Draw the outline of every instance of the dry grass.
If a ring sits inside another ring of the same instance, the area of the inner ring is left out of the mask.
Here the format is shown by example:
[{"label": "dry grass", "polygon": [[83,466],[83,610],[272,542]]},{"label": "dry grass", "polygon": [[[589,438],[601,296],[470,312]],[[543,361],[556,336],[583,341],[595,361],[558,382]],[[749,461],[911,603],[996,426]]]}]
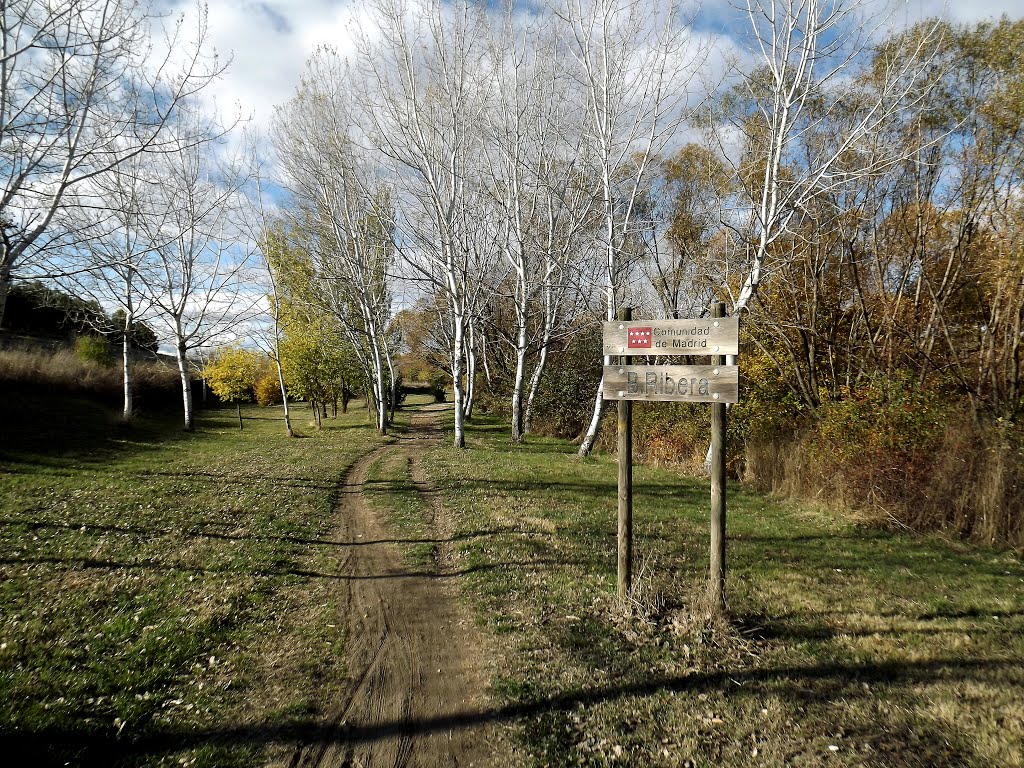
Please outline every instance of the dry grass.
[{"label": "dry grass", "polygon": [[[937,450],[927,458],[916,483],[904,486],[880,479],[865,486],[863,478],[875,471],[865,460],[855,468],[857,476],[852,480],[843,464],[815,450],[812,435],[771,442],[751,442],[746,445],[743,479],[757,488],[787,498],[814,501],[844,512],[859,522],[873,522],[916,531],[944,531],[985,544],[1024,550],[1024,449],[1019,430],[1001,423],[983,425],[966,416],[946,427]],[[878,468],[877,477],[892,473],[893,467]]]},{"label": "dry grass", "polygon": [[[0,349],[0,387],[10,390],[24,390],[51,395],[71,395],[92,397],[104,402],[115,403],[122,397],[123,389],[122,371],[119,364],[106,366],[80,358],[71,349],[61,349],[54,352],[47,349]],[[135,392],[152,400],[163,399],[161,395],[177,398],[180,385],[177,371],[164,363],[153,361],[137,361],[133,369]]]}]

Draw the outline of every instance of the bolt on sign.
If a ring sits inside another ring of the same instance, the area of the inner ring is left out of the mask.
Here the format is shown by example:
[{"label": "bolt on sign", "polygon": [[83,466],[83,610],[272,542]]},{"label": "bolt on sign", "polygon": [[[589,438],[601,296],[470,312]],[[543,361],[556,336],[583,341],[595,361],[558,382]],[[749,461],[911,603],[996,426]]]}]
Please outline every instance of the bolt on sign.
[{"label": "bolt on sign", "polygon": [[603,354],[608,356],[631,355],[738,355],[739,321],[737,317],[712,318],[678,320],[615,321],[605,322],[603,327],[604,333]]}]

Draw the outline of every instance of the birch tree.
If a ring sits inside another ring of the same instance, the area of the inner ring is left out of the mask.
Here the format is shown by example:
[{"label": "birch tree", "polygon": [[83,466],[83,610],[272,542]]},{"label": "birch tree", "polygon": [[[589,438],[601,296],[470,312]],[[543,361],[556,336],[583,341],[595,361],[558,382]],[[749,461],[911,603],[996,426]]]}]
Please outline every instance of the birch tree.
[{"label": "birch tree", "polygon": [[402,0],[382,0],[374,7],[375,39],[362,38],[358,60],[361,124],[391,170],[402,193],[399,203],[403,213],[395,222],[400,249],[414,273],[439,292],[451,327],[450,357],[455,419],[454,445],[464,447],[466,340],[474,301],[479,292],[479,211],[471,202],[480,146],[480,129],[489,68],[479,66],[487,54],[484,12],[466,0],[444,5],[436,0],[414,8]]},{"label": "birch tree", "polygon": [[[666,149],[687,117],[691,78],[704,53],[694,46],[681,17],[681,5],[673,2],[664,5],[614,0],[565,0],[555,11],[560,20],[566,48],[573,60],[573,76],[582,94],[583,112],[578,117],[588,171],[593,176],[601,226],[593,247],[604,255],[604,318],[612,321],[627,289],[625,282],[629,264],[623,256],[624,244],[637,231],[637,202],[648,181],[647,176],[652,160]],[[598,386],[592,416],[578,452],[585,457],[593,448],[603,407],[603,393]]]},{"label": "birch tree", "polygon": [[120,321],[118,330],[122,339],[123,418],[130,421],[134,413],[132,336],[137,324],[148,318],[153,303],[146,286],[154,283],[153,244],[146,236],[143,217],[154,214],[154,192],[160,181],[148,174],[141,155],[126,161],[97,180],[95,189],[105,200],[103,210],[83,209],[75,211],[75,231],[87,234],[76,259],[72,262],[76,267],[63,279],[79,293],[90,297],[102,305],[114,308],[113,317]]},{"label": "birch tree", "polygon": [[192,39],[179,19],[166,40],[154,45],[155,18],[137,0],[8,0],[0,12],[0,173],[4,182],[0,212],[0,323],[12,278],[63,273],[59,258],[69,245],[81,244],[81,233],[66,225],[76,219],[61,215],[72,207],[103,207],[105,201],[90,188],[93,180],[143,153],[174,151],[165,138],[178,110],[223,71],[225,65],[205,52],[207,31],[204,11]]},{"label": "birch tree", "polygon": [[303,84],[288,105],[277,113],[274,132],[277,147],[298,205],[308,212],[306,220],[313,228],[310,252],[313,279],[323,286],[317,294],[348,330],[356,350],[363,356],[377,411],[377,430],[386,434],[392,398],[393,367],[386,332],[391,313],[388,281],[395,252],[389,231],[393,217],[390,192],[374,178],[374,170],[352,136],[354,127],[346,92],[348,88],[342,63],[334,53],[323,48],[310,61]]},{"label": "birch tree", "polygon": [[[747,310],[770,269],[774,244],[791,233],[794,218],[810,209],[813,196],[838,193],[846,184],[888,172],[913,153],[905,147],[878,140],[897,116],[921,107],[934,80],[926,77],[938,45],[938,23],[925,26],[872,61],[869,56],[893,18],[884,1],[861,0],[746,0],[743,11],[750,30],[752,67],[739,73],[741,81],[732,97],[721,102],[729,108],[715,118],[720,153],[729,162],[740,190],[734,211],[723,218],[742,254],[735,293],[729,279],[722,286],[732,293],[732,315]],[[868,82],[855,77],[870,65],[873,71]],[[739,158],[734,151],[737,137],[742,148]],[[710,472],[710,445],[704,467]]]},{"label": "birch tree", "polygon": [[[577,253],[579,235],[587,219],[582,212],[592,207],[587,190],[579,184],[580,140],[566,129],[574,113],[570,94],[575,92],[566,78],[565,65],[559,55],[558,35],[542,30],[538,21],[523,22],[509,7],[493,31],[494,98],[486,114],[485,173],[499,232],[498,248],[507,266],[509,280],[495,286],[495,291],[512,304],[515,322],[511,336],[504,335],[515,355],[511,397],[512,441],[521,442],[526,431],[528,408],[543,373],[550,344],[555,335],[564,310],[564,298],[576,282],[567,267],[569,259]],[[539,356],[527,384],[528,358],[532,351]]]},{"label": "birch tree", "polygon": [[[162,178],[150,214],[141,218],[146,237],[152,245],[155,263],[147,289],[157,310],[156,321],[162,325],[174,346],[182,388],[184,429],[194,430],[189,351],[199,349],[256,316],[261,296],[251,274],[252,249],[241,221],[241,192],[247,181],[247,173],[216,154],[216,146],[186,142],[176,154],[161,155],[155,172]],[[181,136],[193,136],[198,130],[193,124],[183,126]]]},{"label": "birch tree", "polygon": [[261,266],[269,289],[268,299],[271,324],[269,340],[269,355],[274,364],[282,399],[282,406],[286,432],[289,437],[295,436],[291,421],[289,398],[285,378],[281,355],[282,333],[283,294],[275,268],[275,264],[283,259],[282,252],[288,248],[286,236],[282,222],[270,222],[263,211],[261,194],[259,206],[259,221],[261,225],[261,233],[258,238],[258,252],[262,258]]},{"label": "birch tree", "polygon": [[[875,140],[896,115],[922,105],[933,79],[922,76],[930,66],[938,43],[937,24],[926,26],[874,59],[870,88],[865,88],[852,77],[858,67],[866,66],[869,53],[891,17],[891,13],[871,14],[872,0],[747,0],[744,11],[750,27],[754,67],[743,73],[738,95],[744,106],[718,123],[728,129],[718,134],[723,157],[733,158],[733,170],[742,190],[740,206],[748,218],[741,236],[753,243],[732,311],[735,315],[748,307],[765,275],[773,243],[788,232],[793,217],[806,208],[812,196],[833,191],[852,180],[886,172],[908,156],[906,147],[885,145]],[[740,162],[726,145],[740,135],[747,152]]]}]

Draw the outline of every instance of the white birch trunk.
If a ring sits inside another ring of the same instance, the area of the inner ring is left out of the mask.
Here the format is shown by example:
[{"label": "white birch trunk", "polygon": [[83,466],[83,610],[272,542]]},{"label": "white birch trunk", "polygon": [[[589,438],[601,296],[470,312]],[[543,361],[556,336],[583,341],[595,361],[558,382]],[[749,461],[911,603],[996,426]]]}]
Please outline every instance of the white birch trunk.
[{"label": "white birch trunk", "polygon": [[184,341],[179,338],[176,348],[176,355],[182,389],[183,404],[184,426],[185,430],[190,431],[194,431],[194,421],[193,404],[191,386],[191,379],[186,354],[187,350]]},{"label": "white birch trunk", "polygon": [[516,361],[512,397],[512,441],[520,444],[524,439],[525,429],[525,419],[523,406],[528,338],[527,337],[527,309],[521,300],[517,319],[518,323],[516,343]]},{"label": "white birch trunk", "polygon": [[471,321],[468,328],[468,336],[466,346],[466,391],[464,412],[467,419],[472,419],[475,391],[475,372],[476,364],[475,343],[475,330]]},{"label": "white birch trunk", "polygon": [[524,420],[524,431],[528,433],[531,431],[535,400],[547,361],[549,345],[549,338],[546,336],[542,344],[537,363],[532,373],[528,394],[526,400]]},{"label": "white birch trunk", "polygon": [[[131,345],[128,328],[126,327],[122,344],[123,388],[124,399],[123,402],[123,418],[130,421],[134,416],[132,384],[133,386],[132,374]],[[126,326],[130,324],[127,320]]]},{"label": "white birch trunk", "polygon": [[452,364],[454,413],[455,423],[454,448],[465,448],[464,422],[465,418],[464,407],[464,392],[462,380],[463,370],[463,358],[464,316],[460,313],[453,313],[454,327],[454,336],[452,346],[453,359]]}]

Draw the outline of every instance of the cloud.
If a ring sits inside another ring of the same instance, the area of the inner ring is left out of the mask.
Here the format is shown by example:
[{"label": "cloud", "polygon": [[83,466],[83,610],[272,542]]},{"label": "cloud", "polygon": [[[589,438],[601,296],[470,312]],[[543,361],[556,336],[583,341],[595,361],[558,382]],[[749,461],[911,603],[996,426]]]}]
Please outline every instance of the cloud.
[{"label": "cloud", "polygon": [[[220,54],[234,56],[229,72],[205,94],[223,112],[230,115],[238,109],[243,115],[252,117],[257,129],[268,126],[275,105],[281,105],[290,98],[299,82],[307,60],[317,47],[325,44],[333,46],[344,56],[354,51],[354,29],[366,32],[370,17],[365,2],[330,0],[209,0],[209,30],[212,43]],[[898,0],[894,4],[895,13],[910,20],[943,14],[955,21],[970,23],[997,18],[1004,13],[1013,18],[1024,18],[1024,0],[975,0],[948,4],[940,0]],[[729,29],[747,32],[738,11],[730,5],[705,1],[695,21],[695,30],[700,37],[719,38],[720,43],[729,43]],[[189,0],[170,0],[169,11],[195,16],[195,5]],[[535,10],[537,3],[521,3],[524,8]]]},{"label": "cloud", "polygon": [[[352,20],[359,12],[352,4],[318,0],[211,0],[208,4],[209,37],[212,46],[221,57],[231,57],[231,65],[223,77],[209,88],[203,97],[224,114],[251,117],[257,128],[261,130],[267,126],[276,106],[290,98],[299,82],[306,62],[318,46],[329,43],[345,53],[352,49]],[[188,22],[194,22],[196,7],[190,2],[176,2],[170,9],[172,17],[184,13]]]}]

